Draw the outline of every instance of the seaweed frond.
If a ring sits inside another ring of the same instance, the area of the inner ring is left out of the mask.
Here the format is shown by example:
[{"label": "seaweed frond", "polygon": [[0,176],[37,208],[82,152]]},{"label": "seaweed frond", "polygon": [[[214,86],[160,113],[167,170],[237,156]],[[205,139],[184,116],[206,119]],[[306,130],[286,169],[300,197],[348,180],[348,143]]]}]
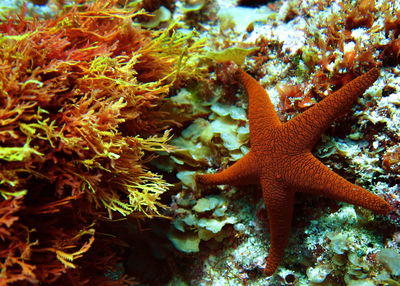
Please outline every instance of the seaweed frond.
[{"label": "seaweed frond", "polygon": [[[123,9],[118,7],[115,1],[102,0],[86,4],[82,1],[65,9],[56,19],[42,20],[22,15],[12,15],[0,23],[0,235],[2,242],[0,249],[0,284],[21,281],[33,283],[51,283],[68,277],[80,285],[78,281],[96,281],[97,285],[106,285],[106,277],[100,278],[89,275],[97,271],[86,269],[87,275],[78,274],[86,256],[105,263],[96,266],[98,272],[116,263],[116,255],[112,249],[105,253],[90,252],[92,247],[102,247],[103,239],[94,233],[102,220],[132,215],[139,217],[164,217],[161,196],[170,186],[161,176],[152,171],[148,164],[157,151],[170,151],[168,129],[172,124],[167,113],[159,108],[172,87],[178,80],[194,75],[194,56],[202,47],[201,41],[194,39],[195,33],[184,35],[175,31],[173,26],[163,31],[144,30],[134,25],[133,20],[145,12],[133,8]],[[76,237],[83,231],[86,235]]]}]

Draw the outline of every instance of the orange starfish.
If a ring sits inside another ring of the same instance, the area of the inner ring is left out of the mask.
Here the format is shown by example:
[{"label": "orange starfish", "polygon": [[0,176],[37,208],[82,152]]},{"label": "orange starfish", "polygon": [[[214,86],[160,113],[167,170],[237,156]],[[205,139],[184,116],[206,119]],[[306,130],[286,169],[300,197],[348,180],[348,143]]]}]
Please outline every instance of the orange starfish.
[{"label": "orange starfish", "polygon": [[287,245],[292,217],[295,191],[314,195],[318,195],[364,207],[380,214],[388,214],[392,208],[386,201],[362,188],[349,182],[328,168],[312,155],[311,150],[323,132],[339,115],[348,110],[360,95],[375,82],[379,75],[378,69],[374,68],[350,82],[334,93],[296,117],[285,123],[281,123],[266,92],[258,82],[245,72],[240,70],[240,77],[248,95],[248,115],[250,127],[250,137],[251,149],[244,157],[225,170],[214,174],[197,175],[196,179],[199,183],[208,185],[229,184],[233,185],[254,184],[261,184],[264,200],[268,211],[271,242],[268,256],[266,260],[265,274],[269,276],[274,273],[283,256],[284,250]]}]

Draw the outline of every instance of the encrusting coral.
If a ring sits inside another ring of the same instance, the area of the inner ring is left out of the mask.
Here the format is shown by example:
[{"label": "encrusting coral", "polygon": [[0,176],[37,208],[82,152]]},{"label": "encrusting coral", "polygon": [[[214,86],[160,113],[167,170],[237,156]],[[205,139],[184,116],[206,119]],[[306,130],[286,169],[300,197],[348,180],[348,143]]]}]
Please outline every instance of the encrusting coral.
[{"label": "encrusting coral", "polygon": [[[112,237],[97,235],[96,230],[104,219],[121,216],[147,217],[162,216],[159,209],[164,207],[159,198],[169,187],[162,177],[146,168],[146,164],[152,157],[151,152],[168,149],[169,132],[158,135],[172,124],[158,108],[175,80],[192,74],[194,69],[187,64],[190,54],[201,46],[197,43],[189,40],[194,34],[178,35],[171,27],[164,31],[149,31],[135,27],[131,20],[143,13],[134,9],[118,9],[113,1],[96,1],[91,4],[77,4],[67,8],[56,19],[43,21],[23,15],[11,16],[0,24],[0,228],[1,245],[0,250],[0,285],[17,282],[24,286],[30,283],[54,283],[72,285],[82,285],[89,282],[95,285],[110,285],[103,270],[112,268],[118,260],[118,252],[103,245]],[[123,275],[116,283],[132,282]],[[89,251],[93,247],[100,247],[101,251]],[[85,258],[76,259],[88,255],[89,263],[85,263]]]},{"label": "encrusting coral", "polygon": [[217,242],[221,241],[230,233],[224,226],[235,224],[238,221],[233,217],[227,216],[225,212],[227,208],[227,202],[222,196],[209,196],[196,200],[192,198],[182,198],[179,194],[174,198],[178,207],[174,212],[180,216],[174,220],[173,225],[167,236],[178,250],[189,253],[199,251],[199,245],[201,241],[206,241]]}]

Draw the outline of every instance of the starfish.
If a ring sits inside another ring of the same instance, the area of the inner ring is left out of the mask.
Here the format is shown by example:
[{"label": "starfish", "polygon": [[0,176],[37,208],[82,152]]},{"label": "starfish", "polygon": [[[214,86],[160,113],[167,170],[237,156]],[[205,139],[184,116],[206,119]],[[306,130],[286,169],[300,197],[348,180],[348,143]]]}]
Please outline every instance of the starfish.
[{"label": "starfish", "polygon": [[326,128],[338,117],[344,112],[349,110],[358,97],[362,95],[366,89],[372,85],[379,76],[379,71],[376,67],[358,77],[304,112],[285,123],[281,122],[264,88],[253,78],[242,70],[239,70],[240,78],[248,94],[248,116],[250,128],[250,151],[230,167],[215,174],[196,175],[196,182],[207,185],[217,185],[228,184],[232,185],[261,184],[263,196],[268,212],[270,235],[270,247],[264,271],[266,275],[271,276],[276,270],[284,254],[290,232],[294,201],[294,196],[296,192],[322,196],[363,207],[379,214],[388,214],[391,210],[390,205],[384,200],[361,187],[351,183],[328,168],[312,155],[311,150]]}]

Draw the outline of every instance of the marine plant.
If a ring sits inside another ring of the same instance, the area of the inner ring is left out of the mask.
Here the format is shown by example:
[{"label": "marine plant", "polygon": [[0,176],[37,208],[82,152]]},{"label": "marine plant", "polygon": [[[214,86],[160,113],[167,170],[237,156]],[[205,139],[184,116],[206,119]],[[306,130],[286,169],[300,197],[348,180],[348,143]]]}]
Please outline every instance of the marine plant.
[{"label": "marine plant", "polygon": [[144,13],[134,8],[119,8],[115,1],[95,1],[89,4],[79,1],[74,5],[66,8],[54,19],[42,20],[22,14],[10,16],[0,24],[0,256],[0,284],[17,283],[24,285],[31,283],[56,283],[60,285],[111,285],[134,284],[132,279],[122,275],[111,280],[104,275],[105,271],[115,267],[123,254],[123,244],[102,226],[104,221],[125,217],[146,217],[163,216],[160,197],[170,185],[159,175],[148,168],[147,164],[154,156],[154,151],[169,151],[167,128],[173,124],[159,108],[175,81],[194,74],[189,58],[202,44],[191,40],[193,34],[179,34],[172,25],[164,31],[145,30],[134,25],[133,20]]}]

